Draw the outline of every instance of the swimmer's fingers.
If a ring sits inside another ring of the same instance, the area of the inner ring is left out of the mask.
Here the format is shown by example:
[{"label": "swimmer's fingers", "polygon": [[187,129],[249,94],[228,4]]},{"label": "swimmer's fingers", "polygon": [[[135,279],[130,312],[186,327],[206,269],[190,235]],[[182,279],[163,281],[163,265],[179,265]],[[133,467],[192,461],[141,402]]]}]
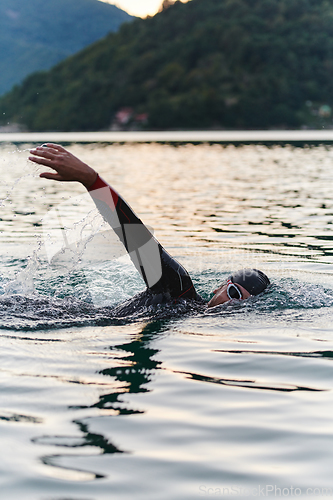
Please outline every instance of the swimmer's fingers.
[{"label": "swimmer's fingers", "polygon": [[64,148],[58,145],[51,143],[49,143],[31,150],[29,151],[33,156],[29,156],[29,160],[40,165],[46,166],[56,171],[57,174],[45,172],[41,175],[44,178],[60,181],[78,181],[88,188],[94,183],[97,177],[97,173],[90,167]]},{"label": "swimmer's fingers", "polygon": [[34,156],[29,157],[29,160],[44,166],[49,166],[54,169],[54,167],[52,163],[56,158],[56,152],[54,149],[53,151],[48,149],[49,148],[42,147],[38,147],[30,150],[30,153],[34,155]]},{"label": "swimmer's fingers", "polygon": [[60,181],[64,181],[66,179],[63,179],[61,175],[57,173],[57,174],[49,172],[44,172],[40,174],[40,177],[43,178]]},{"label": "swimmer's fingers", "polygon": [[44,147],[50,148],[57,151],[62,152],[67,152],[67,150],[63,147],[60,145],[53,143],[46,143],[41,146],[41,147],[46,148]]}]

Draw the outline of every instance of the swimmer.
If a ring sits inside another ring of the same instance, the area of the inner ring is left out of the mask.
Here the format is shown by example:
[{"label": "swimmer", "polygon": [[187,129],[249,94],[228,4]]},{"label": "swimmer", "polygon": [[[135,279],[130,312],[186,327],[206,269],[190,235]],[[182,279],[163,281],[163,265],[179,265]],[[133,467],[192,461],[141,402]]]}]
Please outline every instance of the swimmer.
[{"label": "swimmer", "polygon": [[[145,282],[147,289],[118,307],[118,315],[126,315],[140,307],[186,300],[204,303],[203,299],[197,294],[191,279],[186,269],[175,260],[162,246],[119,194],[99,176],[97,172],[61,146],[52,143],[48,143],[29,151],[32,155],[29,160],[40,165],[51,168],[54,172],[42,172],[40,177],[57,181],[71,182],[75,181],[81,183],[88,191],[102,216],[115,232],[126,249],[132,261]],[[243,300],[263,292],[270,283],[268,278],[263,272],[253,269],[243,269],[231,275],[227,281],[214,291],[212,299],[208,303],[206,307],[210,308],[234,299]]]}]

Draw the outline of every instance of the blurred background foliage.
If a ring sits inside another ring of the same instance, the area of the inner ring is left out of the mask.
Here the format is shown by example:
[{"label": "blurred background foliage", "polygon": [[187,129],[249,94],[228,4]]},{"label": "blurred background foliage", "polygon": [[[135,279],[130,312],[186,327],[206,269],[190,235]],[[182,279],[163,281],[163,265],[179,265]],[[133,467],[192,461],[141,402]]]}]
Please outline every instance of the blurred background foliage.
[{"label": "blurred background foliage", "polygon": [[287,128],[330,126],[333,101],[333,0],[193,0],[185,4],[169,2],[158,15],[145,19],[139,19],[123,24],[117,33],[112,33],[48,71],[33,74],[0,100],[0,114],[3,124],[14,122],[25,125],[29,130],[99,130],[113,128],[185,129],[208,128]]},{"label": "blurred background foliage", "polygon": [[0,0],[0,95],[10,90],[14,84],[22,81],[24,77],[37,70],[49,69],[57,63],[103,37],[110,32],[117,31],[121,24],[133,18],[113,5],[94,0]]}]

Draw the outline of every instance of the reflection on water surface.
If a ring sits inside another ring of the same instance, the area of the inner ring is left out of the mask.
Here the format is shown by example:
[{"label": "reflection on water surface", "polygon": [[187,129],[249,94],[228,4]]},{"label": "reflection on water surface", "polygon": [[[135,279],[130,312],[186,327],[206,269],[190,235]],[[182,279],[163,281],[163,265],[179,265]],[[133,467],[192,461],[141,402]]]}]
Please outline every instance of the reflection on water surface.
[{"label": "reflection on water surface", "polygon": [[331,488],[332,410],[332,323],[333,317],[332,242],[333,204],[332,199],[333,147],[249,146],[140,144],[74,144],[69,148],[88,163],[121,192],[162,243],[188,269],[200,293],[208,300],[212,291],[231,271],[244,267],[258,267],[268,274],[273,284],[263,295],[241,303],[225,304],[209,311],[199,310],[173,316],[156,311],[120,322],[111,317],[112,306],[142,290],[143,284],[125,258],[116,259],[110,250],[104,262],[93,258],[66,267],[50,266],[43,244],[43,224],[50,209],[66,202],[64,228],[85,217],[85,205],[68,201],[84,193],[82,187],[72,183],[56,184],[37,178],[41,170],[27,162],[29,145],[1,145],[2,175],[0,185],[1,212],[0,345],[0,426],[4,459],[0,467],[1,488],[7,499],[73,499],[148,498],[192,500],[222,488],[256,488],[258,484],[300,488],[304,497],[308,487]]}]

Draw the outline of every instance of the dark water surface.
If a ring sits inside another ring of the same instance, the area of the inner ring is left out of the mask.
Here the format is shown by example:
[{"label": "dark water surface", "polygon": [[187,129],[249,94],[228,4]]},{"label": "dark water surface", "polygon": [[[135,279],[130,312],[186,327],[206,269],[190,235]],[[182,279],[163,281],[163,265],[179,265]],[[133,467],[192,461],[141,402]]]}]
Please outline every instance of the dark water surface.
[{"label": "dark water surface", "polygon": [[268,274],[273,284],[263,295],[244,302],[223,305],[208,311],[176,312],[155,309],[121,321],[111,317],[111,307],[145,288],[140,278],[108,230],[80,185],[54,183],[37,178],[41,170],[27,161],[29,145],[1,145],[0,342],[0,430],[1,436],[0,497],[9,500],[44,500],[175,499],[300,496],[313,499],[333,493],[332,467],[333,450],[333,251],[333,147],[184,145],[180,146],[157,144],[72,145],[69,149],[91,165],[125,197],[166,248],[188,269],[200,294],[208,300],[213,289],[232,271],[244,267],[257,267]]}]

